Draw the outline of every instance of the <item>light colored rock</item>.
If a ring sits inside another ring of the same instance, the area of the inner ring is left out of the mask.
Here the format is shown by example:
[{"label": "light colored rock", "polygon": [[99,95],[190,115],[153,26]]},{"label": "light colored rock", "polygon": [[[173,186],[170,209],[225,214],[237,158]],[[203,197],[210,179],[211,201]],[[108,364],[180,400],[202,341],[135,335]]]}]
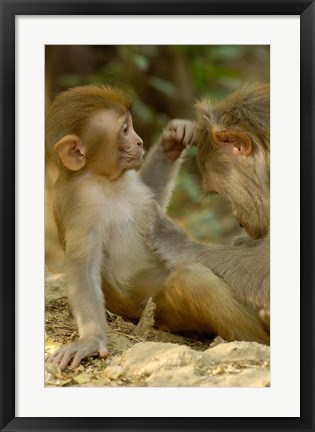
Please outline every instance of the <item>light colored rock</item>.
[{"label": "light colored rock", "polygon": [[130,385],[160,387],[189,387],[193,386],[202,387],[262,387],[269,386],[270,381],[269,360],[270,348],[256,343],[244,342],[235,342],[222,344],[203,352],[193,350],[189,347],[170,343],[148,342],[141,342],[129,349],[116,359],[108,369],[106,376],[112,372],[119,371],[118,377],[122,379]]},{"label": "light colored rock", "polygon": [[123,373],[124,372],[122,367],[121,366],[117,366],[113,365],[115,366],[110,366],[105,369],[102,373],[102,376],[106,377],[112,380],[115,380],[119,378]]},{"label": "light colored rock", "polygon": [[242,342],[234,341],[236,342],[223,343],[207,350],[206,352],[210,355],[212,360],[218,362],[222,361],[235,362],[240,361],[251,362],[255,362],[262,363],[270,360],[270,347],[265,345],[260,344],[255,342]]},{"label": "light colored rock", "polygon": [[248,367],[238,372],[231,372],[224,371],[221,375],[211,376],[209,377],[201,383],[201,387],[270,387],[270,373],[269,368],[252,368]]}]

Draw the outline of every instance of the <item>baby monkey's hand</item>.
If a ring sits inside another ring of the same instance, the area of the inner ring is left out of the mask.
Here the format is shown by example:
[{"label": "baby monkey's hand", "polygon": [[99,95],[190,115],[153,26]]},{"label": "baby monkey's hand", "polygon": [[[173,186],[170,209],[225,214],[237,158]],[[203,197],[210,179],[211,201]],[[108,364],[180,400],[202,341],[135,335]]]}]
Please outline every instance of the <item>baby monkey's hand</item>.
[{"label": "baby monkey's hand", "polygon": [[81,360],[89,356],[94,356],[98,355],[102,358],[107,357],[108,353],[106,339],[92,336],[80,339],[60,348],[56,351],[48,358],[48,362],[50,362],[58,366],[62,370],[66,368],[70,364],[70,369],[73,369],[79,366]]},{"label": "baby monkey's hand", "polygon": [[163,132],[161,140],[161,144],[164,152],[168,159],[169,159],[173,162],[177,160],[185,148],[189,146],[194,144],[195,140],[194,131],[194,123],[188,120],[184,120],[174,119],[169,122],[167,126]]}]

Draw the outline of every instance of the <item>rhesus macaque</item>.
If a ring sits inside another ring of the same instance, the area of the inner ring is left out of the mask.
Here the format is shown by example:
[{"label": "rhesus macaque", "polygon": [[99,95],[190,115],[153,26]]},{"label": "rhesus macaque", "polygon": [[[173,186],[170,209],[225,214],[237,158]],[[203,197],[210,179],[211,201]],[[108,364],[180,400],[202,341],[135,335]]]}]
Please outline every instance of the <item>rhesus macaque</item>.
[{"label": "rhesus macaque", "polygon": [[175,176],[181,164],[183,151],[194,139],[192,122],[173,120],[167,127],[158,143],[152,148],[140,170],[134,170],[141,165],[144,153],[142,140],[134,130],[130,113],[131,101],[123,91],[109,87],[84,86],[72,89],[59,95],[48,111],[46,121],[46,143],[49,151],[59,165],[60,174],[55,187],[55,216],[61,241],[65,250],[65,271],[69,301],[79,329],[79,340],[59,349],[49,359],[63,369],[71,362],[70,368],[75,368],[84,357],[95,353],[105,358],[108,354],[107,345],[105,305],[112,312],[134,320],[138,320],[150,296],[156,304],[155,320],[158,327],[165,330],[198,335],[219,334],[227,340],[242,339],[268,343],[269,338],[254,309],[238,301],[232,289],[209,269],[194,261],[178,263],[176,268],[152,249],[150,243],[155,221],[165,219],[166,228],[169,222],[164,214],[170,195]]},{"label": "rhesus macaque", "polygon": [[[253,251],[253,259],[261,260],[268,272],[268,280],[270,269],[270,258],[269,254],[270,244],[269,234],[270,216],[270,85],[255,84],[244,88],[230,96],[220,103],[214,104],[206,99],[197,104],[198,164],[203,177],[204,189],[208,192],[216,192],[222,194],[230,201],[233,212],[240,226],[244,228],[250,238],[238,238],[234,244],[238,245],[257,246],[257,239],[261,239],[262,244],[257,250]],[[268,301],[261,305],[264,309],[260,310],[260,317],[266,326],[269,327],[270,315],[269,310],[269,291],[265,283],[265,297]],[[261,255],[261,246],[266,251]]]},{"label": "rhesus macaque", "polygon": [[237,239],[237,247],[205,245],[191,240],[169,218],[167,222],[164,215],[157,215],[151,241],[154,251],[173,268],[184,262],[198,262],[212,269],[215,274],[223,278],[234,291],[238,300],[260,311],[259,316],[268,329],[270,292],[270,262],[269,229],[270,185],[269,181],[270,173],[270,106],[269,85],[256,84],[247,87],[235,93],[217,104],[205,99],[196,104],[196,142],[198,149],[198,163],[202,175],[205,192],[222,194],[230,201],[233,213],[240,224],[250,237]]}]

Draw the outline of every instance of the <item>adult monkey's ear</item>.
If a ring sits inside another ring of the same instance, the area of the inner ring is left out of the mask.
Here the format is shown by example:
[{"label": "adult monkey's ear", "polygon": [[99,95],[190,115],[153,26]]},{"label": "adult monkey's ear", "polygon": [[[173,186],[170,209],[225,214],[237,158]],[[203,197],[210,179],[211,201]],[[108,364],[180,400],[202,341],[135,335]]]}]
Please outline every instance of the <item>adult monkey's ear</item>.
[{"label": "adult monkey's ear", "polygon": [[253,146],[251,138],[245,133],[239,130],[227,129],[220,129],[212,128],[211,133],[212,131],[212,136],[216,144],[231,150],[234,154],[245,156],[249,156],[252,152]]},{"label": "adult monkey's ear", "polygon": [[86,151],[84,146],[79,137],[75,135],[66,135],[55,144],[54,148],[64,166],[70,170],[77,171],[84,167],[86,160]]}]

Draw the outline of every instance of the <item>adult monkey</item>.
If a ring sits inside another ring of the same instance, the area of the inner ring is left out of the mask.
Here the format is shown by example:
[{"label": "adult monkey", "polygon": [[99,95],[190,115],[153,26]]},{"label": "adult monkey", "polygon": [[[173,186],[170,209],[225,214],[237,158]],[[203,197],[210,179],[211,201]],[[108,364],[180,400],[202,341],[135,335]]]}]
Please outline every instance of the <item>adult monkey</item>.
[{"label": "adult monkey", "polygon": [[205,192],[223,194],[231,203],[232,210],[238,222],[246,231],[250,238],[242,238],[237,240],[238,247],[206,245],[192,241],[170,219],[166,222],[164,216],[157,216],[151,240],[154,250],[174,268],[184,262],[198,262],[212,269],[214,273],[223,278],[235,292],[238,299],[243,303],[261,311],[261,317],[267,327],[269,326],[270,278],[270,243],[269,234],[270,182],[270,90],[269,85],[254,84],[240,90],[218,103],[205,99],[196,104],[196,138],[198,149],[198,163],[202,175]]},{"label": "adult monkey", "polygon": [[[193,138],[193,130],[190,122],[177,120],[171,122],[164,132],[160,141],[152,149],[139,173],[132,169],[141,165],[143,154],[143,142],[133,129],[129,97],[120,90],[109,87],[84,86],[70,90],[59,95],[48,111],[46,119],[46,141],[48,149],[60,167],[60,174],[56,184],[55,216],[61,241],[65,250],[65,271],[69,299],[79,330],[79,340],[61,348],[51,356],[50,360],[64,369],[71,361],[71,368],[77,367],[83,357],[96,353],[104,357],[108,354],[104,300],[108,309],[113,312],[132,319],[139,318],[149,298],[152,297],[156,304],[156,322],[159,327],[171,331],[198,334],[218,333],[227,340],[242,339],[267,343],[269,339],[254,310],[239,302],[227,284],[208,269],[197,263],[187,264],[171,269],[172,264],[153,252],[148,242],[152,231],[152,225],[159,217],[163,219],[173,180],[181,162],[180,154]],[[150,173],[158,168],[157,175]]]}]

